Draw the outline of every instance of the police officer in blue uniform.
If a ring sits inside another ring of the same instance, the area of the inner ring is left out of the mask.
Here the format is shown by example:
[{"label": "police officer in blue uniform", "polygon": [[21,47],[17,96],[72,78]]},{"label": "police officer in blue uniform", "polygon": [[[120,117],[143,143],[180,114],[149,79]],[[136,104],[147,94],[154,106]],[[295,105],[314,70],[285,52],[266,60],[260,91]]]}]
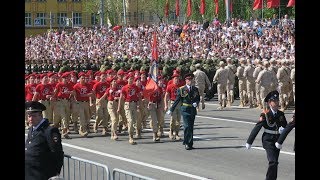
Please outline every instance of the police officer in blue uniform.
[{"label": "police officer in blue uniform", "polygon": [[31,125],[29,129],[28,135],[25,146],[25,180],[48,180],[49,178],[60,174],[60,171],[63,165],[64,152],[63,151],[61,141],[61,135],[58,128],[53,127],[49,125],[48,119],[43,118],[42,113],[46,108],[44,105],[39,102],[35,101],[29,101],[31,102],[26,102],[25,106],[28,117],[29,124]]},{"label": "police officer in blue uniform", "polygon": [[[280,136],[275,144],[275,146],[279,149],[283,148],[282,147],[282,145],[287,136],[290,132],[295,126],[295,114],[293,114],[292,119],[288,124],[283,130]],[[295,151],[295,144],[294,142],[294,146],[293,150]]]},{"label": "police officer in blue uniform", "polygon": [[185,75],[185,77],[186,85],[182,86],[177,89],[177,97],[175,101],[167,113],[167,114],[171,115],[180,101],[181,101],[181,114],[183,117],[184,136],[183,145],[185,145],[185,150],[189,150],[193,149],[193,132],[195,116],[197,115],[197,111],[196,107],[199,105],[200,97],[198,89],[194,86],[191,85],[195,74],[189,73]]},{"label": "police officer in blue uniform", "polygon": [[263,147],[267,153],[267,157],[269,164],[268,169],[266,175],[266,180],[276,180],[277,178],[278,163],[278,159],[280,151],[275,145],[283,129],[287,126],[287,122],[284,114],[282,111],[278,110],[279,106],[279,93],[276,91],[271,91],[266,97],[264,101],[267,105],[263,112],[260,115],[260,119],[252,130],[247,140],[246,147],[248,149],[250,149],[253,142],[255,138],[259,132],[262,127],[264,127],[264,132],[262,135],[262,141]]}]

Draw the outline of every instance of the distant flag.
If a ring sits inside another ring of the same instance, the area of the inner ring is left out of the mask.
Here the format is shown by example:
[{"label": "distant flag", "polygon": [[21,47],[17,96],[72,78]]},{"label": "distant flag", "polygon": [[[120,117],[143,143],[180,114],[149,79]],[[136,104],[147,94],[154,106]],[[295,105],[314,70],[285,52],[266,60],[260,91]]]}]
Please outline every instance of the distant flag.
[{"label": "distant flag", "polygon": [[169,0],[166,0],[165,9],[165,17],[168,17],[169,13]]},{"label": "distant flag", "polygon": [[215,6],[215,14],[218,15],[219,5],[219,1],[218,0],[214,0]]},{"label": "distant flag", "polygon": [[180,10],[179,0],[176,0],[175,8],[176,10],[176,16],[179,16]]},{"label": "distant flag", "polygon": [[192,13],[192,4],[191,0],[188,0],[187,3],[187,17],[190,17]]},{"label": "distant flag", "polygon": [[149,98],[152,93],[159,88],[157,84],[159,71],[158,66],[158,54],[157,41],[156,32],[153,32],[152,52],[152,53],[152,58],[150,67],[149,72],[149,78],[148,78],[146,86],[143,92],[143,94],[145,98]]},{"label": "distant flag", "polygon": [[201,0],[200,7],[200,14],[203,15],[205,14],[205,0]]},{"label": "distant flag", "polygon": [[287,3],[287,7],[291,7],[295,6],[295,0],[289,0],[288,5]]},{"label": "distant flag", "polygon": [[[229,9],[232,14],[233,6],[232,0],[229,0],[230,2],[230,4]],[[225,0],[225,4],[229,3],[228,2],[228,0],[226,0]]]},{"label": "distant flag", "polygon": [[280,0],[267,0],[267,8],[276,8],[280,6]]},{"label": "distant flag", "polygon": [[156,34],[157,33],[153,32],[153,36],[152,49],[152,60],[158,61],[158,54],[157,39]]},{"label": "distant flag", "polygon": [[253,6],[253,10],[262,9],[263,0],[255,0]]}]

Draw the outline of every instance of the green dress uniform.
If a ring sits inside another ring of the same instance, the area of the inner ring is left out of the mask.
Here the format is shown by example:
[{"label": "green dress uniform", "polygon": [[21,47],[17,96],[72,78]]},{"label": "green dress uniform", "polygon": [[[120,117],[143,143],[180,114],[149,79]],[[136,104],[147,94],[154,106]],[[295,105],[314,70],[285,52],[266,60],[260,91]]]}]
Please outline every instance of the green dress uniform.
[{"label": "green dress uniform", "polygon": [[[187,86],[188,85],[184,85],[177,90],[177,97],[170,109],[172,113],[176,107],[179,103],[181,100],[181,107],[180,105],[181,113],[182,117],[183,115],[184,136],[183,144],[187,150],[189,150],[193,148],[193,133],[195,116],[197,115],[197,111],[196,107],[197,107],[200,101],[200,97],[198,89],[194,86],[190,86],[190,91]],[[192,105],[196,102],[196,106]]]}]

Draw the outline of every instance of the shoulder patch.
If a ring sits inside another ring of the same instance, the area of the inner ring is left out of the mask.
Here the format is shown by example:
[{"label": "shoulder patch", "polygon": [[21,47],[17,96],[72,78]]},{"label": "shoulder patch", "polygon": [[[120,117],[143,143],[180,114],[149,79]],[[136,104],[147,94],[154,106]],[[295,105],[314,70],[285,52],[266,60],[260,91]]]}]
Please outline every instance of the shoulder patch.
[{"label": "shoulder patch", "polygon": [[59,134],[57,133],[52,133],[52,138],[53,142],[57,143],[59,139]]}]

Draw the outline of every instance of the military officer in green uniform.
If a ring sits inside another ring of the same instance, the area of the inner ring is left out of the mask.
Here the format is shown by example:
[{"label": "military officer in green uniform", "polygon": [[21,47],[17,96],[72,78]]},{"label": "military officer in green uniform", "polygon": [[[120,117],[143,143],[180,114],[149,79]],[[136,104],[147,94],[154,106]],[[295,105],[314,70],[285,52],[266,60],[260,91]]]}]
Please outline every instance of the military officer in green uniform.
[{"label": "military officer in green uniform", "polygon": [[181,100],[181,113],[183,117],[184,136],[183,145],[185,145],[185,150],[189,150],[193,149],[193,132],[195,116],[197,115],[197,109],[196,109],[199,104],[200,101],[200,97],[198,89],[194,86],[192,86],[192,82],[194,78],[194,74],[190,73],[189,73],[185,75],[185,77],[186,85],[180,87],[177,91],[177,97],[173,104],[167,113],[167,114],[171,115],[174,110]]}]

